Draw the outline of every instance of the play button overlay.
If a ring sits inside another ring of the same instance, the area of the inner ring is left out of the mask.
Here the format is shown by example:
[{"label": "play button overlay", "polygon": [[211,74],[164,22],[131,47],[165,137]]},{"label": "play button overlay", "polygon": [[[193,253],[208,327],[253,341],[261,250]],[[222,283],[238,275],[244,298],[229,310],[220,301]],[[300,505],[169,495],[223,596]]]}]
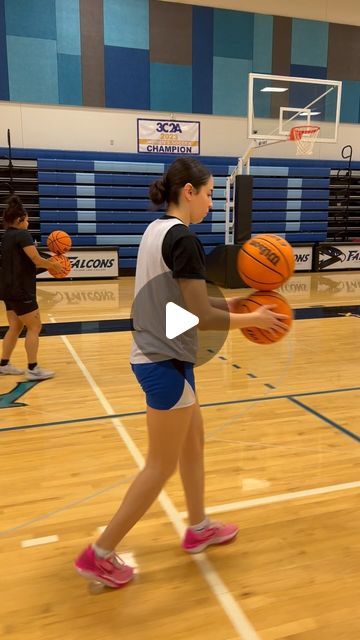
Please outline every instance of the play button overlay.
[{"label": "play button overlay", "polygon": [[[224,330],[198,330],[199,318],[188,309],[182,296],[180,287],[173,277],[171,272],[166,272],[151,279],[138,291],[134,299],[131,311],[131,316],[133,327],[132,335],[137,348],[137,355],[144,354],[149,361],[156,362],[169,359],[188,360],[189,349],[194,355],[193,345],[196,344],[196,357],[195,366],[200,366],[215,358],[220,367],[225,367],[225,359],[221,360],[216,356],[223,346],[228,334],[229,315]],[[207,295],[212,298],[216,299],[217,305],[226,307],[224,293],[215,285],[206,283]]]},{"label": "play button overlay", "polygon": [[172,302],[168,302],[166,305],[166,337],[171,340],[184,333],[199,324],[199,318],[195,315],[187,311],[183,308]]}]

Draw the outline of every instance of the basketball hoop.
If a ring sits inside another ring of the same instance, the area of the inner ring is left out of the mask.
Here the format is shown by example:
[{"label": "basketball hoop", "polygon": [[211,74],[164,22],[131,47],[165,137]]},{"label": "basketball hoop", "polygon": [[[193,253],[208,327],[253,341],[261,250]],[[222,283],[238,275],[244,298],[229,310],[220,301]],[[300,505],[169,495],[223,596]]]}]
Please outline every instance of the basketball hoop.
[{"label": "basketball hoop", "polygon": [[290,131],[289,139],[296,143],[297,148],[296,155],[312,155],[314,145],[320,131],[320,126],[315,126],[304,125],[300,126],[293,127]]}]

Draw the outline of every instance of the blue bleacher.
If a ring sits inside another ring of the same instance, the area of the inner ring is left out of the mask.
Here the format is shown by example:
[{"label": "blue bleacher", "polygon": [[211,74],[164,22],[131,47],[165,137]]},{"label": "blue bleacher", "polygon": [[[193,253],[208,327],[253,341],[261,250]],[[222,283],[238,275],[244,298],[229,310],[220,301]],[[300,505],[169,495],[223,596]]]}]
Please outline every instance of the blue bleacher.
[{"label": "blue bleacher", "polygon": [[[162,175],[174,157],[156,155],[149,157],[139,154],[120,154],[101,152],[82,152],[57,150],[15,149],[12,157],[37,158],[38,165],[41,241],[45,245],[48,234],[55,229],[65,229],[72,235],[74,246],[84,246],[119,245],[120,269],[135,267],[139,241],[146,226],[159,215],[159,211],[154,211],[148,198],[148,185]],[[253,158],[251,172],[254,178],[252,233],[266,232],[280,234],[292,243],[325,241],[327,237],[330,178],[330,170],[343,167],[343,161],[302,160]],[[225,236],[225,186],[226,178],[236,166],[237,158],[221,157],[201,157],[200,159],[213,173],[215,186],[212,210],[202,224],[192,227],[202,241],[207,254],[219,244],[223,244]]]},{"label": "blue bleacher", "polygon": [[254,177],[252,228],[252,233],[275,233],[283,236],[292,243],[301,242],[315,242],[326,241],[327,235],[330,180],[330,167],[292,165],[288,166],[251,166],[251,173]]},{"label": "blue bleacher", "polygon": [[[42,242],[45,243],[50,232],[60,228],[68,232],[72,237],[74,246],[105,245],[119,245],[119,268],[131,268],[135,266],[139,242],[147,225],[159,215],[159,211],[154,211],[148,197],[148,187],[156,179],[161,176],[173,159],[167,158],[165,162],[157,162],[135,161],[131,159],[117,160],[73,158],[43,158],[38,159],[39,198],[40,210],[40,226]],[[213,209],[201,225],[194,225],[193,229],[199,236],[207,253],[225,240],[225,187],[226,177],[229,173],[229,163],[222,158],[220,164],[217,159],[211,159],[207,163],[215,178],[215,185],[213,197]]]}]

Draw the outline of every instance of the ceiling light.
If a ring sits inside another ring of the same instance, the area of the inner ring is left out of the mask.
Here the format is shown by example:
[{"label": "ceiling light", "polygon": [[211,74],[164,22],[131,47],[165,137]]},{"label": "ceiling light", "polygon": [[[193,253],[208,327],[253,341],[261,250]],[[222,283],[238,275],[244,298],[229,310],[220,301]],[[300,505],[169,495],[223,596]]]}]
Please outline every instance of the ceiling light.
[{"label": "ceiling light", "polygon": [[261,92],[269,92],[280,93],[288,91],[288,89],[287,88],[279,87],[272,87],[268,86],[270,87],[263,87],[265,88],[261,89]]}]

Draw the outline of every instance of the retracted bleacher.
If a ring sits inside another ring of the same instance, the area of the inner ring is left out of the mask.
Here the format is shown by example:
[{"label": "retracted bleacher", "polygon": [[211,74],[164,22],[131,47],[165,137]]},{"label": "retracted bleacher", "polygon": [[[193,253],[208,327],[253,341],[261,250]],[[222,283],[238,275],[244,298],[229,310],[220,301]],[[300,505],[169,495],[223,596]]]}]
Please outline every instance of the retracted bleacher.
[{"label": "retracted bleacher", "polygon": [[[2,212],[5,207],[5,203],[10,194],[10,187],[20,197],[28,213],[31,231],[34,239],[40,241],[39,215],[37,168],[37,161],[24,158],[17,158],[12,161],[12,170],[10,173],[9,161],[5,154],[5,150],[0,149],[0,219],[2,216]],[[3,232],[2,224],[0,226],[0,239]]]},{"label": "retracted bleacher", "polygon": [[[31,170],[31,201],[19,182],[16,186],[23,196],[31,218],[31,230],[44,246],[51,230],[62,228],[70,233],[75,247],[94,247],[113,246],[119,249],[120,274],[134,271],[139,243],[145,228],[160,212],[152,210],[148,195],[148,185],[162,174],[174,158],[159,156],[141,158],[136,154],[116,154],[33,149],[13,149],[13,160]],[[254,184],[252,210],[251,233],[276,233],[284,236],[291,244],[325,242],[331,239],[332,223],[334,171],[344,166],[343,161],[323,161],[256,158],[251,166]],[[215,179],[213,209],[202,224],[192,227],[201,240],[208,255],[225,242],[225,179],[234,169],[236,159],[227,157],[201,157],[201,161],[208,166]],[[5,156],[1,176],[4,186],[8,179]],[[360,171],[360,163],[353,163],[356,170]],[[1,149],[0,155],[6,156],[6,149]],[[354,227],[353,234],[359,235]]]},{"label": "retracted bleacher", "polygon": [[[160,215],[151,208],[148,193],[149,184],[162,175],[170,163],[113,161],[39,158],[38,167],[41,239],[44,245],[48,234],[55,229],[63,229],[71,235],[74,246],[105,246],[116,245],[119,249],[120,270],[134,269],[141,236],[150,222]],[[213,199],[213,208],[203,223],[192,227],[202,241],[206,253],[210,252],[216,245],[224,242],[225,234],[225,181],[230,168],[227,164],[207,164],[214,176],[215,184]]]},{"label": "retracted bleacher", "polygon": [[288,166],[252,166],[250,175],[254,176],[253,189],[252,223],[251,233],[272,233],[282,235],[292,244],[325,241],[327,237],[329,199],[330,179],[330,169],[326,167],[319,167],[296,165]]},{"label": "retracted bleacher", "polygon": [[[306,164],[302,161],[274,161],[264,160],[262,165],[259,161],[252,163],[250,176],[238,175],[235,180],[234,233],[234,245],[217,246],[207,258],[207,273],[210,280],[219,285],[231,288],[244,286],[237,271],[237,256],[238,246],[251,236],[260,233],[276,234],[285,238],[294,246],[305,244],[312,247],[315,243],[326,241],[327,235],[330,177],[330,168]],[[312,249],[310,248],[305,268],[312,269]],[[304,254],[299,250],[299,261]],[[297,251],[294,257],[297,261]]]},{"label": "retracted bleacher", "polygon": [[[160,213],[151,209],[148,196],[148,185],[162,175],[170,163],[158,162],[38,158],[38,171],[41,239],[44,245],[49,232],[60,227],[72,235],[74,246],[117,246],[119,250],[119,265],[121,272],[135,267],[138,248],[143,233],[147,225]],[[293,166],[252,166],[254,179],[252,233],[266,232],[283,234],[290,242],[313,242],[326,240],[329,196],[329,168]],[[192,227],[201,240],[207,254],[225,241],[225,180],[233,168],[226,159],[221,158],[205,162],[214,176],[215,186],[213,198],[213,208],[203,223]]]}]

